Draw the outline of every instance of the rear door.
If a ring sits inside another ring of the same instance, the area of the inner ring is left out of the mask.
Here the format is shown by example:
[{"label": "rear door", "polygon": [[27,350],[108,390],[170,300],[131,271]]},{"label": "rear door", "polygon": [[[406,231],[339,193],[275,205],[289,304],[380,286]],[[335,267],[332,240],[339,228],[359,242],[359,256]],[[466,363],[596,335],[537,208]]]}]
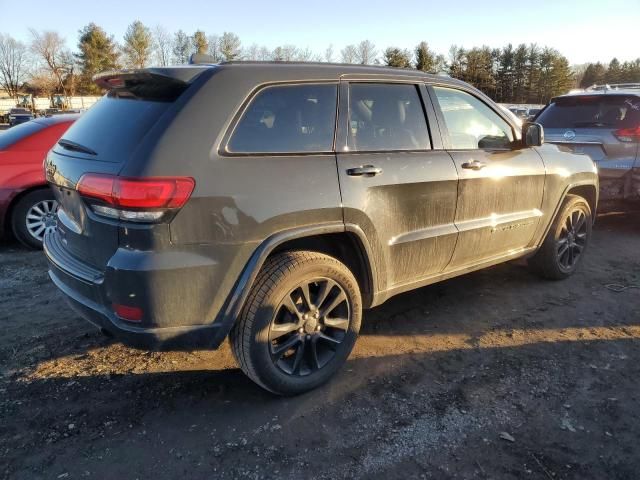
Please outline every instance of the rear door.
[{"label": "rear door", "polygon": [[[364,230],[378,258],[381,289],[410,283],[442,271],[450,261],[455,245],[457,233],[454,223],[457,186],[457,173],[451,158],[442,148],[438,130],[428,129],[435,126],[435,117],[430,102],[423,102],[424,86],[412,83],[398,83],[351,81],[341,83],[339,125],[336,146],[339,176],[346,224],[356,224]],[[429,124],[424,113],[429,113]]]},{"label": "rear door", "polygon": [[624,198],[631,179],[630,173],[637,161],[639,144],[636,140],[625,135],[625,130],[640,128],[640,96],[617,94],[593,94],[561,97],[552,100],[548,107],[535,119],[545,127],[545,141],[560,145],[576,153],[588,154],[598,166],[602,200]]},{"label": "rear door", "polygon": [[458,171],[459,179],[455,224],[459,232],[458,241],[449,269],[454,270],[520,251],[529,245],[540,220],[545,177],[545,167],[539,154],[532,148],[521,148],[512,125],[487,103],[472,92],[446,86],[435,86],[429,88],[435,103],[446,145]]}]

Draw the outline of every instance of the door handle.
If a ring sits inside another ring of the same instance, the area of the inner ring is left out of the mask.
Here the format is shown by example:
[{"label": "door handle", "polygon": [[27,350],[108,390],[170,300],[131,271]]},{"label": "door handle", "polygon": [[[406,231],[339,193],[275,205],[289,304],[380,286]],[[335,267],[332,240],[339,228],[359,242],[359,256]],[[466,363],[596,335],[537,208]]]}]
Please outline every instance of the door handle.
[{"label": "door handle", "polygon": [[476,170],[480,170],[488,165],[484,162],[479,161],[475,160],[473,160],[464,163],[460,166],[465,169]]},{"label": "door handle", "polygon": [[382,169],[371,165],[365,165],[360,167],[351,168],[347,170],[347,174],[351,176],[365,176],[369,177],[377,175],[382,173]]}]

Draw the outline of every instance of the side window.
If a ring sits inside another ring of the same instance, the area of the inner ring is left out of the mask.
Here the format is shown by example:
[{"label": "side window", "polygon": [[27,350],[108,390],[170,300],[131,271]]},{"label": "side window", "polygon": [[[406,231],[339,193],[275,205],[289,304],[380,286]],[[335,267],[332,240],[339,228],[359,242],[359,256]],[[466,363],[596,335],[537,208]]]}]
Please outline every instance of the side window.
[{"label": "side window", "polygon": [[333,150],[333,145],[337,99],[337,85],[325,84],[315,84],[313,85],[289,85],[266,87],[255,96],[243,114],[232,135],[227,147],[228,151],[236,153],[286,153],[309,152],[329,152]]},{"label": "side window", "polygon": [[430,149],[430,143],[426,120],[419,94],[415,85],[403,84],[357,83],[351,83],[349,89],[349,149],[353,151],[421,150]]},{"label": "side window", "polygon": [[511,126],[479,99],[463,91],[441,87],[434,87],[435,92],[450,138],[452,149],[509,149],[514,139]]}]

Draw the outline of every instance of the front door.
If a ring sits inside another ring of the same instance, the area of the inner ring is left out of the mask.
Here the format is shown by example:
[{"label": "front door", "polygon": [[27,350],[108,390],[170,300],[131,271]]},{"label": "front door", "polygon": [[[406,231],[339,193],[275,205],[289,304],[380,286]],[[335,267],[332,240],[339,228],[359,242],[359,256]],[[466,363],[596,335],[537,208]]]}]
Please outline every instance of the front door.
[{"label": "front door", "polygon": [[459,176],[457,208],[454,221],[460,235],[448,270],[454,270],[511,254],[516,254],[529,245],[540,220],[545,177],[545,168],[541,156],[532,148],[522,148],[515,135],[513,126],[481,99],[470,92],[455,88],[436,86],[429,89],[440,117],[448,150],[455,163]]},{"label": "front door", "polygon": [[[425,114],[427,108],[435,122],[435,114],[430,104],[423,102],[421,92],[426,92],[425,88],[412,83],[344,82],[341,88],[340,113],[340,125],[336,149],[345,223],[357,225],[363,229],[376,255],[381,289],[409,283],[442,271],[450,261],[455,245],[457,233],[454,223],[457,189],[457,172],[451,157],[443,149],[435,150]],[[434,139],[441,146],[438,132]]]}]

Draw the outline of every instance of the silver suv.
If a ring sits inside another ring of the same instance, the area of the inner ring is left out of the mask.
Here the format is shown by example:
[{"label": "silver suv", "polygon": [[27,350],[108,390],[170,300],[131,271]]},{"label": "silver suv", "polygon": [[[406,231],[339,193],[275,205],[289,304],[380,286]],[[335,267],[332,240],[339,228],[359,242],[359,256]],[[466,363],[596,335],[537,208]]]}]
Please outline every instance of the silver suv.
[{"label": "silver suv", "polygon": [[598,166],[600,178],[600,201],[631,200],[640,200],[640,84],[620,84],[618,85],[594,86],[583,92],[570,94],[554,98],[535,120],[544,126],[545,140],[575,153],[588,154]]}]

